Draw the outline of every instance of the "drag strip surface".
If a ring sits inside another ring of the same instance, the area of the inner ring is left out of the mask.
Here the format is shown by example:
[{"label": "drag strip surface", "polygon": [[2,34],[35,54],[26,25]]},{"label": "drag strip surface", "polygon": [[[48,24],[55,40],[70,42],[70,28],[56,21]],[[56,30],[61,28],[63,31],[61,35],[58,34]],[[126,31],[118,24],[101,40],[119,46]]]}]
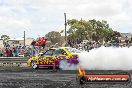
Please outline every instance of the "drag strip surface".
[{"label": "drag strip surface", "polygon": [[[79,71],[59,71],[55,72],[51,70],[53,69],[35,69],[37,70],[30,68],[14,67],[10,67],[6,68],[4,67],[0,67],[0,88],[132,88],[132,83],[122,84],[93,84],[79,85],[76,80],[76,79],[78,72]],[[103,71],[97,70],[99,71],[92,70],[94,71],[87,71],[88,74],[106,74],[121,73],[130,72],[128,73],[132,74],[132,71]]]}]

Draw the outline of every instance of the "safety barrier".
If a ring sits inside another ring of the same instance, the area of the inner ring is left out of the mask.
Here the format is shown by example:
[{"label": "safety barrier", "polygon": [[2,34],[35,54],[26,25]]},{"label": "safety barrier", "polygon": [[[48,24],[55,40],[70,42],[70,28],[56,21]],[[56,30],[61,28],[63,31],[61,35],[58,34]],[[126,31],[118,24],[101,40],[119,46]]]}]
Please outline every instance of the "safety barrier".
[{"label": "safety barrier", "polygon": [[28,58],[26,57],[0,57],[0,66],[21,66],[19,67],[23,66],[21,67],[25,66],[23,67],[27,66],[27,64]]}]

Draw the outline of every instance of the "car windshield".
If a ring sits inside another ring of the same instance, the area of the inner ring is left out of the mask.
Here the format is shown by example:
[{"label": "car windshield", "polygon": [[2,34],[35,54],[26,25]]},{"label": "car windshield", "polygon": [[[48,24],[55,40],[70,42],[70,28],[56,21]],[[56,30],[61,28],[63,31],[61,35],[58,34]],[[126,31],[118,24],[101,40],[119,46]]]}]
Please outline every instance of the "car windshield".
[{"label": "car windshield", "polygon": [[74,53],[81,53],[81,51],[75,48],[69,48],[71,47],[67,48],[66,48],[69,52]]}]

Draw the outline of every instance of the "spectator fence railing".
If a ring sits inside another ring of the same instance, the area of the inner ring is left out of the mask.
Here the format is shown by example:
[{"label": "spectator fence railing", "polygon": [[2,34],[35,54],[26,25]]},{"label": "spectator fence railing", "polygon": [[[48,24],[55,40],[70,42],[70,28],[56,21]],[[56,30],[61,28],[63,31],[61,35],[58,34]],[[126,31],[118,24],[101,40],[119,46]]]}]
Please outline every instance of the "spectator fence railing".
[{"label": "spectator fence railing", "polygon": [[27,62],[29,58],[25,57],[0,57],[0,66],[27,66]]}]

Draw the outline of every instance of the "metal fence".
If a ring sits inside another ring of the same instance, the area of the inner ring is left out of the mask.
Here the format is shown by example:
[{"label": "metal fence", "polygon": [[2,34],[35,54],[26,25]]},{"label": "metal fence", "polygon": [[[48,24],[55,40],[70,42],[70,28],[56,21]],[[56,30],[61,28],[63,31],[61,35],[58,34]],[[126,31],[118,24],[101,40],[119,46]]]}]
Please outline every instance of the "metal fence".
[{"label": "metal fence", "polygon": [[0,57],[0,66],[21,66],[19,67],[23,66],[21,67],[25,66],[23,67],[27,66],[27,62],[29,58],[25,57]]}]

